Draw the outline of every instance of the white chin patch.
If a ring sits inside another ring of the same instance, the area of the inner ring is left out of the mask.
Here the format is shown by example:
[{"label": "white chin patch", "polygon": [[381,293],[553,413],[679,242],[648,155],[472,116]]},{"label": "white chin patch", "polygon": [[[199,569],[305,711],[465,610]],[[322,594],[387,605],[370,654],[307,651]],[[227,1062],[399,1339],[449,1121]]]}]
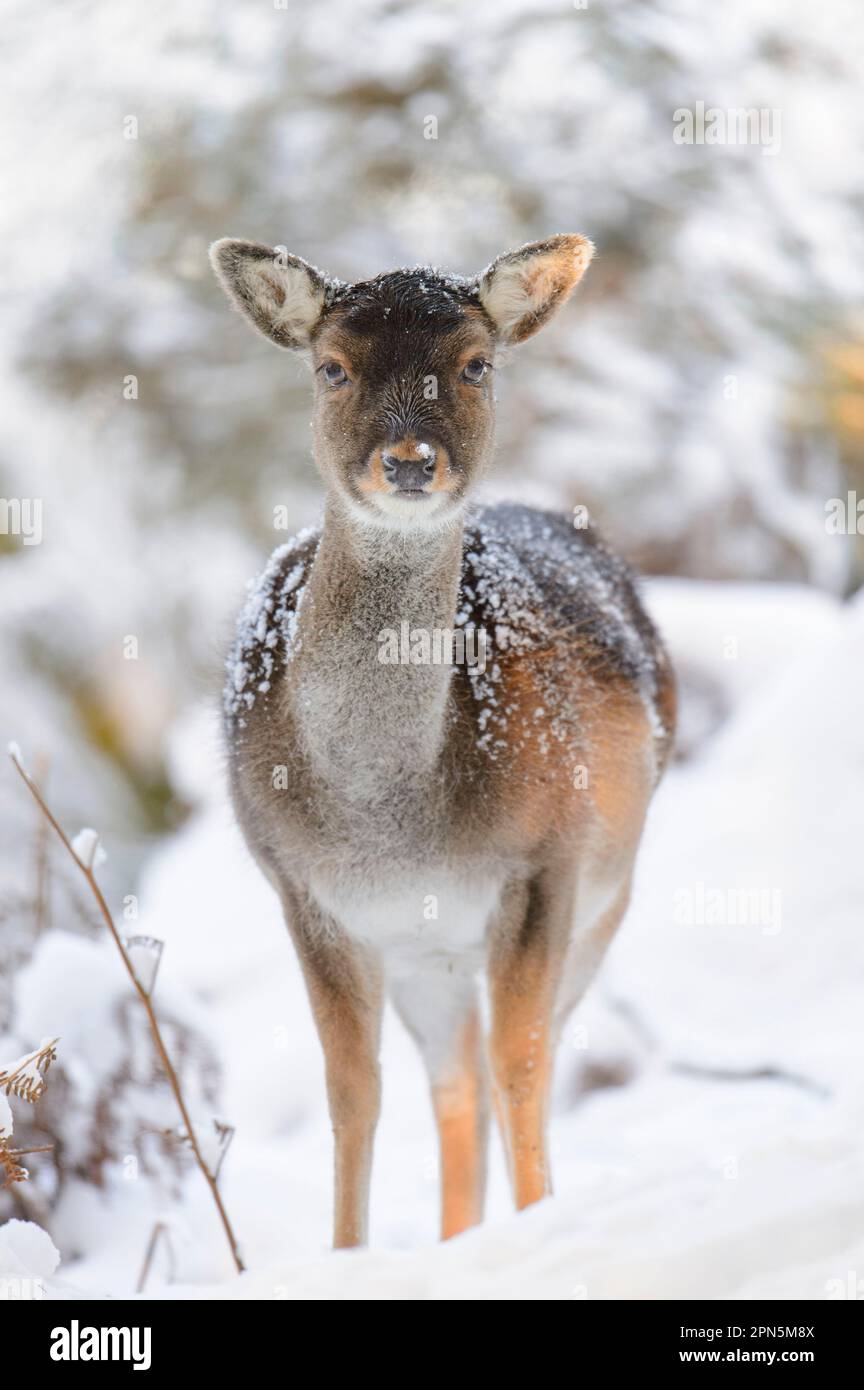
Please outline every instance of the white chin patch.
[{"label": "white chin patch", "polygon": [[400,527],[422,527],[434,519],[438,520],[444,504],[448,499],[449,494],[444,491],[425,495],[415,500],[383,493],[372,494],[370,500],[375,509],[385,518],[388,524]]}]

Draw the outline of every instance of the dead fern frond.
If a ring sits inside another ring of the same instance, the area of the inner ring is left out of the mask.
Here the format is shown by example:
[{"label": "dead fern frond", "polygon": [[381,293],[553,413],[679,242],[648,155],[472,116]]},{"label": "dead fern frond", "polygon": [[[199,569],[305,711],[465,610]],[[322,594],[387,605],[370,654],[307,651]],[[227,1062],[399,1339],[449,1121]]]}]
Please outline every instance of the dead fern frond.
[{"label": "dead fern frond", "polygon": [[45,1075],[52,1061],[56,1060],[56,1046],[59,1039],[55,1038],[43,1042],[39,1048],[5,1067],[0,1067],[0,1154],[0,1174],[3,1178],[0,1190],[8,1189],[15,1184],[26,1181],[29,1176],[28,1170],[17,1160],[29,1152],[44,1151],[41,1149],[12,1149],[13,1114],[4,1096],[13,1095],[30,1103],[35,1103],[45,1091]]},{"label": "dead fern frond", "polygon": [[26,1181],[29,1175],[28,1170],[18,1163],[16,1153],[9,1148],[9,1142],[5,1137],[0,1137],[0,1172],[3,1176],[4,1181],[0,1185],[0,1190],[7,1189],[16,1183]]},{"label": "dead fern frond", "polygon": [[59,1039],[55,1038],[42,1044],[33,1052],[24,1056],[7,1068],[0,1069],[0,1091],[4,1091],[7,1096],[11,1094],[30,1103],[35,1103],[43,1094],[46,1083],[46,1074],[51,1062],[57,1060],[56,1046]]}]

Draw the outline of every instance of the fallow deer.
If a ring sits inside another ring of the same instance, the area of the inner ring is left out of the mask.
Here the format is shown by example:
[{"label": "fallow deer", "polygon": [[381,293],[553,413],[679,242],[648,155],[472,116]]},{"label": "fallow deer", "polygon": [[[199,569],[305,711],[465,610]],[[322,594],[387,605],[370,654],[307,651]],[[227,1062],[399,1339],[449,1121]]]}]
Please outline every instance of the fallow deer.
[{"label": "fallow deer", "polygon": [[[669,755],[675,717],[671,669],[627,567],[604,547],[593,528],[523,506],[469,506],[492,451],[496,354],[532,336],[564,303],[589,264],[594,247],[579,235],[558,235],[501,256],[474,280],[425,269],[397,270],[353,285],[331,279],[297,256],[238,239],[214,243],[211,262],[231,301],[272,343],[306,358],[314,373],[314,455],[327,492],[322,526],[276,550],[241,614],[226,687],[226,727],[234,807],[251,852],[281,898],[322,1043],[335,1147],[335,1246],[365,1243],[373,1140],[379,1109],[379,1033],[386,995],[416,1041],[427,1066],[440,1145],[443,1237],[455,1235],[483,1218],[489,1073],[515,1201],[520,1210],[551,1192],[546,1133],[552,1058],[563,1021],[583,993],[624,913],[647,806]],[[484,632],[488,659],[463,665],[433,660],[419,634]],[[410,631],[409,659],[382,660],[382,633]],[[477,977],[488,986],[488,1039],[481,1023]]]}]

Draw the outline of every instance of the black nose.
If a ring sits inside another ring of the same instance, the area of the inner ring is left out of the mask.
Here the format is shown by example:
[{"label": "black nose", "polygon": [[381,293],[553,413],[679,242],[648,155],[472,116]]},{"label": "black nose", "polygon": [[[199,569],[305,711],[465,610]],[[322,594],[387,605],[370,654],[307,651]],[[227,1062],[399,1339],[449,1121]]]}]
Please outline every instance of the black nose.
[{"label": "black nose", "polygon": [[435,467],[434,453],[428,457],[417,459],[402,459],[385,452],[382,456],[383,469],[386,480],[402,491],[422,491],[434,475]]}]

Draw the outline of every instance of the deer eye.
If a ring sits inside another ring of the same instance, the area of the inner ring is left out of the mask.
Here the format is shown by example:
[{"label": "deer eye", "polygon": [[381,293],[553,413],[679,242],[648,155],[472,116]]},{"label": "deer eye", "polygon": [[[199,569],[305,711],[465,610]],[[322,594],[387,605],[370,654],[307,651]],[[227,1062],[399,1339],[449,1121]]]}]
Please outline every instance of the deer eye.
[{"label": "deer eye", "polygon": [[481,384],[489,369],[491,364],[484,359],[477,357],[469,361],[463,369],[461,375],[463,380],[469,384],[473,385],[477,385]]},{"label": "deer eye", "polygon": [[332,387],[338,387],[346,383],[349,379],[347,373],[340,363],[331,360],[324,363],[321,369],[328,385]]}]

